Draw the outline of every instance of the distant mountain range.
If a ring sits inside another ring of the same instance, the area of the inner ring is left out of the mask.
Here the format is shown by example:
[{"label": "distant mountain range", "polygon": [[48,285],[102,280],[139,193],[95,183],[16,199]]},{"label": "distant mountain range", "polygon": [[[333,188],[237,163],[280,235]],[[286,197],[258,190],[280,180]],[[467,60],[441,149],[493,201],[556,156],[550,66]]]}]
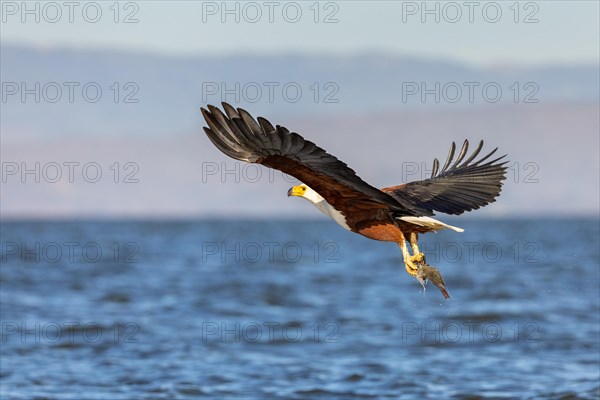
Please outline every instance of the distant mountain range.
[{"label": "distant mountain range", "polygon": [[[199,107],[226,100],[297,131],[347,162],[366,180],[378,187],[426,177],[434,157],[444,158],[451,141],[486,139],[487,145],[510,155],[511,168],[501,200],[476,215],[598,214],[599,172],[599,69],[597,65],[553,65],[534,68],[475,68],[442,60],[428,60],[372,53],[358,56],[258,55],[183,58],[96,50],[38,49],[4,45],[1,50],[2,99],[1,122],[2,189],[0,195],[1,216],[195,216],[318,215],[309,205],[286,200],[285,192],[292,183],[280,174],[270,175],[264,168],[249,169],[220,154],[204,136]],[[60,166],[61,178],[55,178],[55,163]],[[93,173],[99,169],[102,175],[95,183]],[[23,169],[35,170],[24,176]]]},{"label": "distant mountain range", "polygon": [[[10,131],[24,131],[28,134],[72,134],[118,132],[153,134],[180,132],[190,128],[189,115],[206,103],[219,103],[223,100],[254,108],[277,117],[377,112],[422,109],[435,107],[452,109],[495,104],[597,103],[600,97],[598,65],[554,65],[535,68],[497,68],[479,69],[442,60],[428,60],[374,53],[368,53],[356,56],[251,55],[181,58],[107,51],[68,50],[64,49],[45,50],[8,46],[2,46],[3,127]],[[38,105],[32,92],[40,93]],[[80,132],[82,123],[87,126],[86,132]],[[97,97],[98,87],[103,92]],[[37,118],[30,118],[33,111]]]}]

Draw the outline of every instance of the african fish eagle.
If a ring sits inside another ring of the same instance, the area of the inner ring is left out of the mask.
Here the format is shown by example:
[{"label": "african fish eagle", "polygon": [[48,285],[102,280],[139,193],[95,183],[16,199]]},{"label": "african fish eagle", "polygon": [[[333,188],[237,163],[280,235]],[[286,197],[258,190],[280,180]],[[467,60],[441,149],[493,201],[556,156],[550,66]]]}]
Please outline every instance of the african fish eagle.
[{"label": "african fish eagle", "polygon": [[[246,111],[222,102],[224,113],[218,108],[211,105],[201,111],[208,125],[204,130],[211,141],[220,151],[237,160],[259,164],[279,170],[296,178],[303,183],[290,189],[287,195],[302,197],[308,200],[342,227],[371,239],[396,243],[401,247],[406,271],[424,284],[427,278],[439,287],[445,298],[449,297],[443,280],[437,269],[426,264],[424,254],[418,249],[418,234],[445,229],[462,232],[463,229],[446,224],[431,217],[435,211],[455,215],[482,207],[493,202],[500,192],[506,172],[504,156],[488,161],[498,148],[475,161],[483,146],[483,140],[465,161],[469,144],[466,139],[457,157],[453,162],[456,147],[453,141],[446,161],[441,169],[439,161],[435,158],[431,178],[382,189],[373,187],[357,176],[355,172],[344,163],[310,141],[280,125],[274,126],[262,116],[255,119]],[[411,246],[412,256],[406,244],[407,239]]]}]

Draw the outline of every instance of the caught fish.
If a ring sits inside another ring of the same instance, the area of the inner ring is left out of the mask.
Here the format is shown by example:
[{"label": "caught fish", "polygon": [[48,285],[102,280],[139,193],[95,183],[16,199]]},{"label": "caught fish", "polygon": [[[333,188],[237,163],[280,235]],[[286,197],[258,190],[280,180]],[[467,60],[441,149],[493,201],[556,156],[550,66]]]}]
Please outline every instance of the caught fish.
[{"label": "caught fish", "polygon": [[425,288],[425,285],[428,280],[438,287],[446,300],[450,297],[445,286],[445,283],[438,269],[423,263],[419,265],[417,272],[416,277],[419,283]]}]

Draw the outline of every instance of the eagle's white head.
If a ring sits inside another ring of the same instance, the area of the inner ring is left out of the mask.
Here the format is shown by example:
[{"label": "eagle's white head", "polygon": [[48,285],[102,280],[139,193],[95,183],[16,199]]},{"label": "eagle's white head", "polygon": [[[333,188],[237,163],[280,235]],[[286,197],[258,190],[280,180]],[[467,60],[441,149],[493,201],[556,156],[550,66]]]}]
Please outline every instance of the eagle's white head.
[{"label": "eagle's white head", "polygon": [[304,184],[291,187],[288,192],[288,196],[293,196],[305,198],[315,205],[320,211],[329,216],[337,223],[349,231],[350,229],[346,222],[345,216],[340,212],[331,206],[324,198],[311,188]]},{"label": "eagle's white head", "polygon": [[293,196],[302,197],[310,201],[314,204],[321,203],[325,199],[315,191],[306,185],[302,184],[290,188],[288,192],[288,196]]}]

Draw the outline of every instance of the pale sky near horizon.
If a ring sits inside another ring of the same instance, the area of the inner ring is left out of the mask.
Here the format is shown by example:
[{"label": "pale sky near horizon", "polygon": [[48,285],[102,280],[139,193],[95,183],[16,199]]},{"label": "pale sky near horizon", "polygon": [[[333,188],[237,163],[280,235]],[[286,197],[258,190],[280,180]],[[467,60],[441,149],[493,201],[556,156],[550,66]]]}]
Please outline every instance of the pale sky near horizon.
[{"label": "pale sky near horizon", "polygon": [[599,19],[600,7],[598,1],[462,1],[453,2],[422,1],[355,1],[317,2],[313,1],[199,2],[189,1],[77,2],[1,1],[2,21],[1,28],[2,44],[9,45],[19,44],[40,47],[65,47],[117,49],[177,55],[229,54],[238,52],[261,53],[307,53],[350,54],[368,51],[379,51],[394,54],[449,59],[476,65],[514,64],[521,65],[599,63],[600,41]]}]

